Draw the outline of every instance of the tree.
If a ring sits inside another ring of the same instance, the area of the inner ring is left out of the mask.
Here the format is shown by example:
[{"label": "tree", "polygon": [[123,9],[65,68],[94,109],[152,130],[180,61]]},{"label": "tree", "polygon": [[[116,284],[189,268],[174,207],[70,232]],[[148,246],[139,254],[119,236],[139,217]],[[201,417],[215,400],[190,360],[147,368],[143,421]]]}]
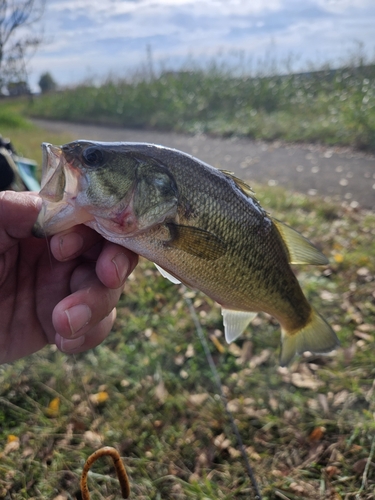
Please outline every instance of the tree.
[{"label": "tree", "polygon": [[50,92],[55,90],[57,85],[51,74],[48,72],[42,74],[40,78],[38,83],[42,93],[45,93]]},{"label": "tree", "polygon": [[0,0],[0,87],[11,82],[23,81],[27,81],[26,62],[26,57],[27,53],[36,48],[40,43],[42,39],[42,35],[36,36],[31,34],[30,27],[40,19],[44,9],[45,0]]}]

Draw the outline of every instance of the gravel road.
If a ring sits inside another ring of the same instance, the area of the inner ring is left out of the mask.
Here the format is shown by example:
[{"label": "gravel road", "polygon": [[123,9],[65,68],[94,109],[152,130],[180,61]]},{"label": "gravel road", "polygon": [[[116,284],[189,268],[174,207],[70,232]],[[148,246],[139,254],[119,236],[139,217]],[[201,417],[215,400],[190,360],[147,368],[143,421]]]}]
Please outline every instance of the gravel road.
[{"label": "gravel road", "polygon": [[33,120],[36,124],[50,131],[68,133],[75,139],[84,139],[105,141],[150,142],[182,150],[218,168],[232,171],[239,177],[247,181],[281,186],[296,191],[336,201],[344,202],[351,206],[375,210],[375,155],[355,151],[349,148],[329,147],[317,145],[286,144],[279,142],[268,143],[239,138],[214,138],[203,135],[191,136],[167,132],[123,129],[104,126],[96,126],[39,120]]}]

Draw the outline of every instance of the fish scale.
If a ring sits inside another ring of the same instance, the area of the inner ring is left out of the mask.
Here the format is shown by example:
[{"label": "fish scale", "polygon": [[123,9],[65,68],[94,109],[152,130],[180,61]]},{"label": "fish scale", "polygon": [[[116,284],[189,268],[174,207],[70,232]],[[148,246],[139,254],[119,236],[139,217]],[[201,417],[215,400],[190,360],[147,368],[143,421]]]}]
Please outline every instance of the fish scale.
[{"label": "fish scale", "polygon": [[[131,249],[155,263],[164,276],[202,291],[222,306],[226,339],[231,342],[237,338],[257,312],[264,311],[275,317],[282,326],[281,364],[287,364],[295,354],[308,350],[319,353],[329,352],[338,345],[338,339],[332,329],[307,301],[289,263],[325,264],[327,260],[316,248],[301,235],[270,216],[260,205],[247,185],[228,172],[218,170],[185,153],[160,146],[138,143],[104,143],[89,141],[75,141],[60,148],[45,144],[43,175],[46,179],[40,194],[43,199],[42,209],[35,227],[35,235],[51,234],[83,222],[97,231],[107,239]],[[58,192],[62,179],[65,183],[63,191]]]}]

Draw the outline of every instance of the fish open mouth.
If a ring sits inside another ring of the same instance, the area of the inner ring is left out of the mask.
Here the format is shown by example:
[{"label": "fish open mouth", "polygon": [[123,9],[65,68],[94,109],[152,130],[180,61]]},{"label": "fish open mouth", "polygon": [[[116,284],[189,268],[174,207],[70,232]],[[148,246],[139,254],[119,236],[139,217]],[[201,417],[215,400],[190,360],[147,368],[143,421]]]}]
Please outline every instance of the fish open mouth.
[{"label": "fish open mouth", "polygon": [[75,225],[89,221],[93,218],[86,210],[76,208],[75,200],[79,190],[79,179],[80,175],[79,171],[71,166],[66,159],[61,147],[46,143],[42,143],[43,158],[41,186],[42,188],[39,194],[43,200],[42,207],[32,231],[34,236],[39,237],[45,237],[70,228]]}]

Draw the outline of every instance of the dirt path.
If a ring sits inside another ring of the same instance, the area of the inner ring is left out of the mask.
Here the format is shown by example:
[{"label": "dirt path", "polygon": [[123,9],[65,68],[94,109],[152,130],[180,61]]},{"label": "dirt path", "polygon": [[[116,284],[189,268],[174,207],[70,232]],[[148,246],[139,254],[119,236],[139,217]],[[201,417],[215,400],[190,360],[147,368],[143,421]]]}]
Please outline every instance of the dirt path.
[{"label": "dirt path", "polygon": [[297,191],[330,199],[373,210],[375,209],[375,156],[345,148],[328,147],[316,145],[283,144],[279,142],[267,143],[236,138],[226,139],[213,138],[205,136],[190,136],[164,132],[125,129],[38,120],[34,120],[36,124],[52,131],[70,133],[74,139],[85,139],[107,141],[150,142],[160,144],[187,152],[216,167],[234,172],[239,177],[250,182],[265,183],[271,185],[279,185]]}]

